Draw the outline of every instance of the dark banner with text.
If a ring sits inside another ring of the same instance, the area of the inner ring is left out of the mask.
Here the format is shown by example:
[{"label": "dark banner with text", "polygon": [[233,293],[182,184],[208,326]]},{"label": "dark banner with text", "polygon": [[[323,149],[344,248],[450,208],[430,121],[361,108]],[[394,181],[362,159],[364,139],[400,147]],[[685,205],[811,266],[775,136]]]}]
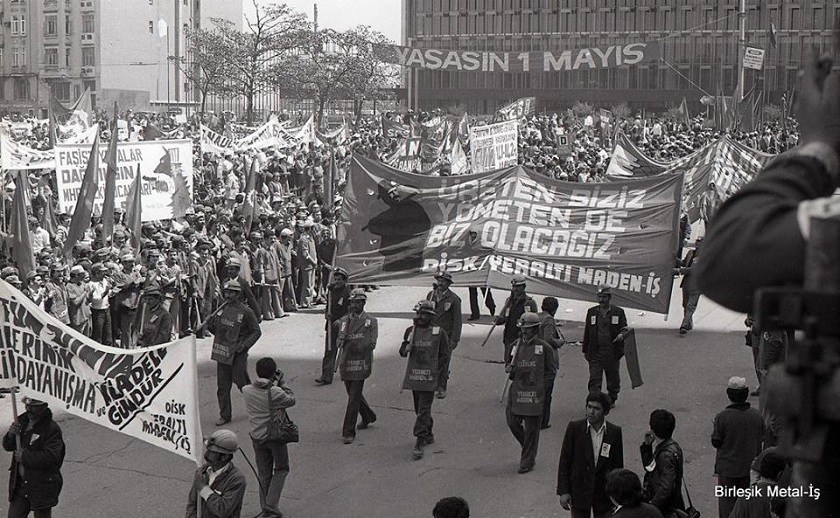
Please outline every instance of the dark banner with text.
[{"label": "dark banner with text", "polygon": [[580,300],[594,300],[597,285],[605,284],[612,287],[616,304],[666,314],[669,307],[678,237],[678,221],[683,175],[668,175],[602,184],[584,184],[556,181],[518,166],[491,172],[453,177],[433,177],[406,173],[364,158],[354,158],[342,209],[337,264],[348,270],[351,284],[431,285],[434,273],[443,268],[452,273],[456,286],[487,286],[509,290],[511,277],[521,273],[529,278],[528,292]]}]

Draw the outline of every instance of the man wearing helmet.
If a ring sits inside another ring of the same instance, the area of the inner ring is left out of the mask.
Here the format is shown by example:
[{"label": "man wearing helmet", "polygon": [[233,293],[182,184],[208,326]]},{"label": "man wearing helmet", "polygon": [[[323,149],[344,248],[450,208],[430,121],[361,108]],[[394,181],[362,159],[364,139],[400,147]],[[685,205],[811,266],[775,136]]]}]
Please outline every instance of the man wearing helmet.
[{"label": "man wearing helmet", "polygon": [[432,302],[435,314],[434,319],[434,324],[442,328],[450,339],[450,346],[441,351],[441,370],[437,378],[436,396],[442,400],[446,394],[451,356],[452,351],[456,348],[460,340],[462,328],[461,298],[449,289],[453,282],[452,275],[446,271],[440,271],[435,276],[436,284],[434,290],[427,295],[427,299]]},{"label": "man wearing helmet", "polygon": [[403,341],[399,351],[402,357],[408,357],[408,363],[402,387],[412,391],[416,419],[413,432],[416,439],[413,455],[414,460],[422,459],[424,446],[434,443],[434,437],[432,431],[433,421],[431,413],[434,392],[439,382],[438,378],[445,368],[445,353],[450,350],[448,334],[441,326],[432,325],[436,312],[434,303],[428,300],[421,300],[414,308],[416,313],[413,326],[406,329]]},{"label": "man wearing helmet", "polygon": [[533,298],[526,294],[526,286],[527,280],[525,276],[521,274],[516,274],[511,281],[511,294],[506,301],[501,314],[496,317],[496,325],[505,325],[503,338],[504,348],[504,360],[507,365],[511,360],[511,353],[513,345],[519,336],[519,330],[518,323],[520,318],[524,313],[528,312],[536,314],[539,311],[537,305]]},{"label": "man wearing helmet", "polygon": [[195,476],[186,508],[186,518],[197,517],[197,509],[199,498],[201,503],[201,518],[238,518],[241,513],[246,486],[246,479],[232,462],[234,454],[239,448],[236,433],[226,429],[221,429],[214,432],[205,442],[205,465],[196,470]]},{"label": "man wearing helmet", "polygon": [[535,312],[526,312],[520,318],[518,324],[521,335],[513,344],[510,362],[506,362],[505,369],[511,382],[506,409],[506,421],[512,433],[521,446],[521,457],[518,473],[522,474],[533,470],[538,447],[543,408],[543,400],[545,396],[545,379],[550,373],[552,366],[546,354],[552,354],[551,346],[538,338],[541,319]]},{"label": "man wearing helmet", "polygon": [[611,289],[607,286],[603,285],[598,288],[597,296],[599,304],[587,310],[582,347],[582,351],[589,365],[590,375],[588,386],[589,392],[602,392],[603,377],[606,377],[607,393],[611,397],[613,407],[617,400],[620,389],[620,377],[619,372],[620,360],[624,353],[624,339],[629,331],[625,314],[623,309],[610,303],[611,299]]},{"label": "man wearing helmet", "polygon": [[350,303],[349,314],[341,318],[338,322],[339,327],[338,331],[337,344],[341,351],[337,361],[348,396],[348,401],[342,431],[344,444],[350,444],[355,439],[357,419],[361,413],[361,420],[357,429],[365,429],[378,418],[363,396],[364,381],[371,375],[373,354],[378,335],[378,321],[364,312],[367,296],[363,289],[353,289],[350,294]]},{"label": "man wearing helmet", "polygon": [[338,321],[349,313],[350,295],[350,290],[347,284],[348,275],[345,269],[339,267],[334,270],[332,283],[328,287],[328,298],[325,314],[326,322],[325,353],[322,362],[322,375],[314,381],[319,385],[327,385],[332,383],[335,370],[335,365],[337,346],[337,339]]},{"label": "man wearing helmet", "polygon": [[221,426],[231,421],[232,414],[230,392],[233,382],[241,391],[243,386],[250,383],[247,371],[247,360],[248,350],[254,345],[261,335],[260,327],[255,313],[240,300],[242,287],[239,280],[230,280],[224,286],[225,307],[221,308],[219,314],[211,318],[196,331],[199,335],[206,327],[214,336],[211,358],[217,362],[217,395],[220,411],[220,417],[216,422],[216,426]]},{"label": "man wearing helmet", "polygon": [[172,326],[171,314],[163,308],[161,301],[162,297],[162,292],[158,283],[154,282],[144,288],[142,294],[143,310],[139,313],[132,327],[136,330],[136,344],[124,343],[123,347],[128,348],[132,346],[140,347],[156,345],[166,343],[171,340]]}]

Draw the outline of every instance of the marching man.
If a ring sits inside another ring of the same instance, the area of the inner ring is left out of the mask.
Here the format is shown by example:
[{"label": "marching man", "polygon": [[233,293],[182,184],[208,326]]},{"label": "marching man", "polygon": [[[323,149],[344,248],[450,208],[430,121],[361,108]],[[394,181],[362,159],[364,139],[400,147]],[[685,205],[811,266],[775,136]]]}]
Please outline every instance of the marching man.
[{"label": "marching man", "polygon": [[518,324],[522,335],[514,342],[511,355],[512,360],[504,366],[511,382],[506,412],[506,421],[513,435],[522,447],[520,465],[517,473],[523,474],[533,470],[538,447],[543,408],[543,400],[545,396],[545,379],[550,373],[552,368],[551,361],[545,357],[553,352],[551,346],[538,338],[541,319],[536,313],[526,312],[521,316]]},{"label": "marching man", "polygon": [[424,457],[424,447],[435,442],[432,431],[433,423],[431,408],[440,371],[445,361],[445,353],[449,347],[449,339],[445,330],[431,323],[436,314],[434,303],[428,300],[421,300],[415,307],[414,325],[405,330],[404,338],[399,352],[402,357],[408,357],[408,362],[402,387],[412,391],[416,419],[413,432],[416,441],[412,456],[416,461]]},{"label": "marching man", "polygon": [[364,381],[371,375],[373,354],[378,335],[378,324],[376,319],[364,312],[367,297],[363,289],[353,289],[350,294],[350,313],[339,320],[339,327],[337,343],[339,350],[337,364],[348,395],[348,401],[342,431],[344,444],[350,444],[354,441],[356,433],[356,424],[360,413],[362,422],[358,424],[358,429],[365,429],[378,418],[363,396]]}]

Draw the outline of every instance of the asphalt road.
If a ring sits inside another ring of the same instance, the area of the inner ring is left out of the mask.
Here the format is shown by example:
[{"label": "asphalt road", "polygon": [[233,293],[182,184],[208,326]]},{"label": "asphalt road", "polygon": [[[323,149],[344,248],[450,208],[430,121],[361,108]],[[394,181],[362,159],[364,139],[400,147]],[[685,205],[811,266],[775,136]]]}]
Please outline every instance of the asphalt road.
[{"label": "asphalt road", "polygon": [[[517,475],[519,447],[505,424],[504,407],[499,401],[503,385],[501,333],[498,328],[485,349],[479,345],[490,328],[487,315],[476,323],[465,323],[461,344],[454,353],[448,397],[433,403],[435,443],[420,462],[411,460],[413,415],[411,392],[399,393],[405,364],[397,352],[403,331],[410,324],[411,308],[428,290],[417,288],[384,288],[369,294],[368,311],[379,319],[380,332],[372,376],[365,385],[365,394],[379,419],[351,445],[342,445],[340,429],[347,397],[341,383],[316,388],[323,348],[323,316],[318,310],[263,324],[263,336],[250,352],[250,372],[259,356],[270,355],[277,359],[298,399],[290,413],[301,429],[301,443],[290,446],[291,469],[280,505],[287,517],[429,517],[437,499],[454,494],[466,498],[475,517],[538,517],[569,516],[559,505],[555,493],[557,464],[566,423],[583,417],[588,370],[579,348],[567,347],[561,351],[561,371],[555,385],[551,428],[542,432],[536,469],[528,474]],[[675,438],[684,448],[686,475],[694,503],[704,517],[716,515],[713,469],[714,451],[710,443],[713,416],[728,403],[724,389],[729,376],[740,375],[755,383],[750,352],[743,344],[743,317],[701,300],[694,331],[684,338],[678,337],[679,294],[675,294],[671,320],[629,309],[628,320],[635,325],[645,385],[631,391],[626,369],[622,367],[622,389],[619,404],[607,418],[624,428],[625,466],[643,474],[638,447],[647,428],[649,412],[660,407],[673,411],[677,419]],[[77,418],[59,416],[68,450],[63,472],[65,483],[55,517],[182,517],[195,466],[177,456]],[[218,409],[215,397],[215,363],[210,360],[210,340],[200,340],[198,349],[201,414],[205,436],[213,431]],[[562,301],[558,317],[569,320],[562,330],[569,341],[582,337],[581,321],[588,303]],[[234,388],[232,429],[238,434],[245,453],[254,461],[242,396]],[[257,481],[240,453],[234,462],[249,480],[242,517],[259,515]],[[5,429],[12,416],[8,398],[0,401],[1,426]],[[464,301],[464,312],[468,311],[466,289],[456,289]],[[6,514],[7,501],[0,502],[0,513]]]}]

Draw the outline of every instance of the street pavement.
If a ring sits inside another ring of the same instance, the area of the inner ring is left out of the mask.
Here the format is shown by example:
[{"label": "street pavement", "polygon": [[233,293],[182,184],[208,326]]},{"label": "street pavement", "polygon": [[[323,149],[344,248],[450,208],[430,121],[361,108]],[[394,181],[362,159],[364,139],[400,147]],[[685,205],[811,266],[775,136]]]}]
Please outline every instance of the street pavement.
[{"label": "street pavement", "polygon": [[[367,311],[379,319],[379,339],[372,376],[365,385],[365,394],[379,418],[368,430],[360,431],[354,444],[342,445],[340,429],[346,402],[344,387],[337,381],[329,386],[315,387],[323,350],[324,320],[321,308],[262,324],[263,336],[250,352],[249,371],[253,377],[254,361],[268,354],[277,360],[298,400],[290,415],[300,428],[300,443],[290,446],[291,469],[280,506],[287,517],[429,517],[438,498],[456,495],[467,499],[474,517],[569,517],[559,505],[555,493],[558,457],[567,422],[583,417],[588,371],[579,347],[564,346],[560,354],[561,367],[555,386],[551,428],[542,432],[535,471],[518,475],[519,447],[507,427],[500,398],[505,380],[502,364],[501,328],[496,330],[485,348],[479,347],[492,323],[486,313],[479,322],[465,322],[461,344],[454,352],[448,396],[433,403],[435,444],[428,448],[424,460],[411,460],[413,415],[411,392],[400,390],[406,362],[397,354],[402,336],[413,314],[411,310],[427,289],[383,288],[369,293]],[[713,416],[728,404],[725,388],[730,375],[745,376],[754,389],[755,379],[750,350],[744,346],[744,318],[701,298],[694,329],[684,338],[677,335],[681,314],[679,289],[673,290],[671,318],[627,309],[628,320],[636,329],[644,386],[631,390],[626,368],[622,367],[622,393],[608,420],[623,427],[625,466],[642,476],[639,448],[651,410],[664,407],[677,415],[675,438],[684,448],[686,477],[694,504],[704,517],[717,515],[713,476],[714,450],[710,443]],[[57,411],[67,446],[62,493],[55,517],[182,517],[195,466],[190,462],[142,442]],[[215,392],[215,363],[209,359],[211,340],[198,341],[201,418],[205,435],[212,433],[218,414]],[[581,321],[590,303],[562,300],[557,318],[567,321],[562,330],[568,342],[582,338]],[[234,387],[232,428],[251,463],[254,459],[243,397]],[[243,517],[259,515],[257,479],[240,453],[233,460],[248,480]],[[0,401],[0,425],[5,430],[12,418],[8,396]],[[463,311],[468,314],[467,289],[455,289],[464,302]],[[7,499],[1,498],[0,514],[6,514]],[[495,289],[500,308],[505,294]],[[5,487],[7,471],[3,470],[0,487]]]}]

